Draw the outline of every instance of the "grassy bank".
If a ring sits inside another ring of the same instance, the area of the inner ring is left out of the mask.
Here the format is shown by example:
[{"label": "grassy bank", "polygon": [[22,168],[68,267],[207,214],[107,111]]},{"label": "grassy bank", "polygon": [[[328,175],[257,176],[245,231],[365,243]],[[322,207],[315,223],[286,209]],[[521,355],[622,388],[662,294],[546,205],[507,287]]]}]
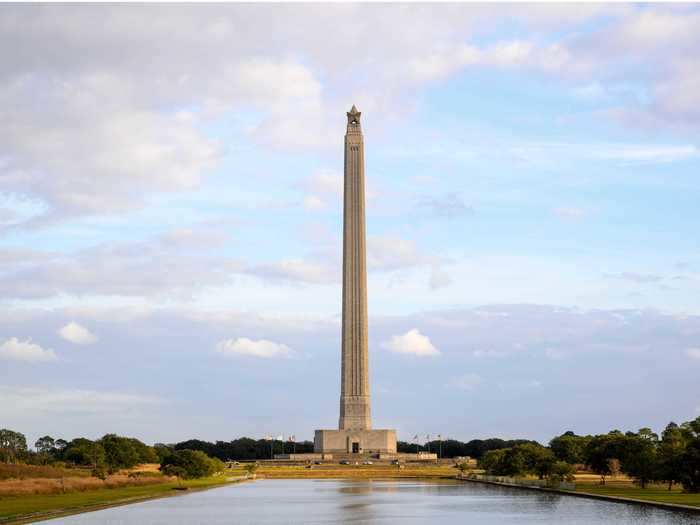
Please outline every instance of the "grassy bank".
[{"label": "grassy bank", "polygon": [[693,494],[683,493],[681,487],[675,485],[670,492],[667,485],[650,485],[644,489],[636,486],[629,482],[609,482],[605,485],[601,485],[594,483],[582,483],[576,482],[576,492],[605,496],[628,498],[654,502],[694,506],[700,507],[700,494]]},{"label": "grassy bank", "polygon": [[[93,510],[110,506],[187,493],[188,492],[176,490],[178,482],[169,481],[164,483],[141,486],[133,486],[82,491],[70,492],[63,494],[39,494],[16,496],[8,496],[0,498],[0,524],[10,524],[27,523],[47,518]],[[181,485],[191,490],[203,489],[221,485],[228,483],[226,474],[202,479],[183,481]]]}]

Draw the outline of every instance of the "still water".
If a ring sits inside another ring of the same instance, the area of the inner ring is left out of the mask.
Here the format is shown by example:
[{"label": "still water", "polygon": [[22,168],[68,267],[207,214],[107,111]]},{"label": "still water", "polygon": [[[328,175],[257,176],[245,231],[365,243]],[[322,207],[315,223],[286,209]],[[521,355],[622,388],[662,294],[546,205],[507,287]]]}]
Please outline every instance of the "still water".
[{"label": "still water", "polygon": [[461,523],[473,525],[543,524],[591,525],[595,524],[638,525],[666,524],[677,525],[700,525],[700,515],[687,514],[651,508],[465,482],[405,481],[295,480],[262,480],[255,482],[232,485],[221,488],[52,520],[50,524],[93,525],[194,525],[368,524],[450,524]]}]

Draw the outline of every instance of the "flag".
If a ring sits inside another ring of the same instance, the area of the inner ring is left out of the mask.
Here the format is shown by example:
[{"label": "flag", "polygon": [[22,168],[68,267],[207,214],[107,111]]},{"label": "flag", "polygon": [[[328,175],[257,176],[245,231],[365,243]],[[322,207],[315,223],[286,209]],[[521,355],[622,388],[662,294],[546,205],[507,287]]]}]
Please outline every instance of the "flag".
[{"label": "flag", "polygon": [[417,441],[418,439],[418,435],[416,434],[413,438],[414,441]]},{"label": "flag", "polygon": [[426,439],[429,443],[430,441],[430,435],[428,435],[430,434],[426,435]]},{"label": "flag", "polygon": [[437,437],[439,439],[437,440],[442,440],[442,437],[439,433]]},{"label": "flag", "polygon": [[290,435],[288,439],[289,442],[295,442],[295,435]]}]

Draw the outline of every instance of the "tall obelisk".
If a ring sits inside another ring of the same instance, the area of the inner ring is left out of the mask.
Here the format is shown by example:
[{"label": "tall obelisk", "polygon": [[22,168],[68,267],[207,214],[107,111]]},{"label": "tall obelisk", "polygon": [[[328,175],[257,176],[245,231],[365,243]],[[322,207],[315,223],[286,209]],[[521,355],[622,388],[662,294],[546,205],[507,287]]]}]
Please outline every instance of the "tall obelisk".
[{"label": "tall obelisk", "polygon": [[324,459],[338,458],[356,454],[381,458],[382,454],[396,454],[397,448],[396,431],[392,429],[372,429],[370,417],[370,399],[368,369],[368,333],[365,210],[365,194],[364,147],[360,119],[361,115],[354,105],[347,115],[344,158],[344,212],[343,247],[342,332],[340,414],[338,430],[316,429],[314,436],[314,452]]},{"label": "tall obelisk", "polygon": [[347,116],[347,129],[345,137],[344,164],[344,214],[343,247],[342,347],[341,370],[341,386],[339,430],[371,430],[368,369],[366,240],[365,225],[365,182],[363,137],[360,122],[361,113],[353,106]]}]

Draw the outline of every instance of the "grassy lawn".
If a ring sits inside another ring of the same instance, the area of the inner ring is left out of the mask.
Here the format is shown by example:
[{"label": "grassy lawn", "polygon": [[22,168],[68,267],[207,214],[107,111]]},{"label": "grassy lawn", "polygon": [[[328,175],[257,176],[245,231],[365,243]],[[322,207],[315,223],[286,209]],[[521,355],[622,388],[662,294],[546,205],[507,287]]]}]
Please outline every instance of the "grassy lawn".
[{"label": "grassy lawn", "polygon": [[576,492],[582,492],[600,495],[631,498],[635,499],[677,504],[683,505],[700,506],[700,494],[689,494],[683,493],[681,487],[676,486],[670,491],[667,490],[667,485],[649,485],[646,489],[642,489],[629,482],[609,482],[604,485],[600,485],[596,483],[576,483]]},{"label": "grassy lawn", "polygon": [[[60,494],[9,496],[0,499],[0,523],[22,523],[32,521],[19,519],[24,516],[37,515],[36,519],[50,515],[66,514],[91,508],[147,499],[158,497],[182,494],[187,492],[174,490],[177,485],[176,481],[161,484],[93,490]],[[227,475],[184,481],[182,485],[193,489],[198,489],[216,486],[227,483]]]}]

